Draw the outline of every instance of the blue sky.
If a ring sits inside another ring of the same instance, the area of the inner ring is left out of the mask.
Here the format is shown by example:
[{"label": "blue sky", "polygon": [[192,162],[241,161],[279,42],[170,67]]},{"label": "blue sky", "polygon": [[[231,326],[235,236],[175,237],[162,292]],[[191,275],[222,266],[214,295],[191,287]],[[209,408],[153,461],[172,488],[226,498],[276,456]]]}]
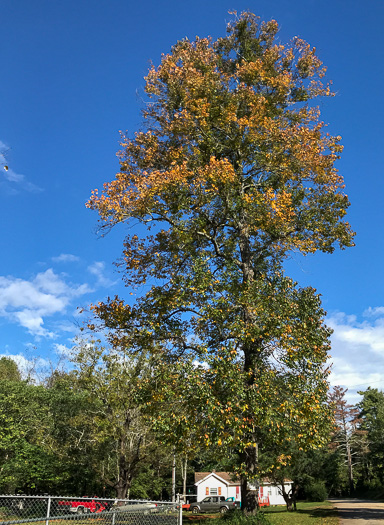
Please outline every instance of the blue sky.
[{"label": "blue sky", "polygon": [[329,323],[334,329],[332,382],[349,388],[351,399],[356,400],[355,391],[370,386],[384,389],[384,296],[383,265],[384,181],[381,157],[383,146],[382,52],[384,45],[384,2],[376,0],[364,3],[356,0],[264,0],[256,1],[210,0],[189,2],[181,0],[134,2],[127,0],[0,0],[1,25],[0,44],[0,165],[8,165],[9,169],[0,171],[0,209],[2,229],[0,239],[0,355],[13,356],[26,366],[34,356],[39,356],[41,365],[51,366],[70,347],[82,321],[76,308],[118,293],[126,293],[112,263],[119,257],[124,230],[123,225],[101,240],[96,234],[97,216],[83,205],[92,191],[113,177],[118,168],[119,130],[132,132],[140,126],[140,102],[144,84],[143,78],[151,61],[156,64],[178,39],[211,35],[214,39],[224,34],[229,10],[251,10],[265,20],[276,19],[280,25],[280,38],[283,43],[297,35],[315,45],[338,95],[321,103],[323,118],[329,125],[329,132],[342,135],[345,149],[338,167],[345,179],[347,192],[352,203],[348,217],[357,234],[355,248],[329,256],[293,257],[287,271],[302,284],[315,286],[322,295]]}]

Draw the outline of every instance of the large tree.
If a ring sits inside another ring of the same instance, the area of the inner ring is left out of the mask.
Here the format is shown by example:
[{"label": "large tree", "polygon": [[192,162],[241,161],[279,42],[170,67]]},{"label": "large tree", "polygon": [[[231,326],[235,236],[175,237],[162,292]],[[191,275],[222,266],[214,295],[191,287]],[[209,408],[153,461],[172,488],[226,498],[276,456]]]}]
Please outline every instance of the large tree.
[{"label": "large tree", "polygon": [[190,407],[198,407],[206,430],[199,433],[208,444],[225,444],[237,458],[233,466],[242,479],[243,508],[252,512],[258,503],[248,489],[248,481],[259,477],[258,446],[272,437],[283,445],[295,438],[299,446],[317,445],[323,441],[321,428],[328,415],[326,405],[327,382],[324,367],[329,347],[329,331],[324,325],[320,299],[312,288],[300,288],[284,274],[283,262],[293,251],[305,254],[352,246],[353,233],[343,218],[349,203],[335,165],[341,151],[340,137],[326,134],[318,108],[310,103],[317,98],[333,95],[328,84],[323,82],[325,70],[314,49],[298,37],[286,46],[277,41],[278,25],[274,20],[263,24],[251,13],[244,13],[227,26],[227,36],[214,42],[210,39],[183,40],[177,43],[146,78],[147,103],[143,111],[144,127],[131,138],[122,138],[121,170],[113,181],[105,184],[103,192],[94,191],[87,206],[98,211],[105,229],[122,222],[149,228],[135,228],[126,236],[121,264],[127,284],[144,292],[132,307],[117,297],[94,307],[96,315],[110,330],[110,340],[115,349],[130,347],[133,352],[152,347],[167,360],[197,360],[197,364],[186,381],[194,388],[186,388]]}]

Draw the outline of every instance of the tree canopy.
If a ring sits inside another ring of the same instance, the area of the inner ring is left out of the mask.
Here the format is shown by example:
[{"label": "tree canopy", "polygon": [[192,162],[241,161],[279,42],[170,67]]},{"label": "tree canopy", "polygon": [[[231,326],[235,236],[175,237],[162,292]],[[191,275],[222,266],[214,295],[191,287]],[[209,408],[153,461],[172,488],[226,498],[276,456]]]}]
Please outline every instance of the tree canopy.
[{"label": "tree canopy", "polygon": [[[120,154],[121,168],[114,181],[106,183],[102,192],[94,191],[87,205],[99,213],[104,230],[124,221],[132,226],[124,242],[124,252],[120,264],[127,286],[144,291],[133,306],[116,297],[93,307],[97,318],[109,331],[109,340],[114,350],[129,348],[133,354],[149,350],[171,363],[195,362],[188,377],[179,374],[191,399],[178,421],[188,417],[188,406],[199,407],[200,420],[191,414],[187,424],[206,428],[200,434],[207,444],[224,445],[238,457],[233,467],[241,476],[244,508],[251,512],[256,504],[247,490],[247,482],[260,476],[258,448],[278,441],[281,452],[275,461],[284,461],[284,447],[294,438],[300,447],[317,446],[324,442],[328,409],[326,404],[327,380],[326,364],[330,331],[325,325],[319,296],[313,288],[301,288],[284,273],[283,262],[292,253],[328,252],[353,245],[353,233],[344,218],[349,205],[342,178],[334,166],[341,152],[340,137],[327,134],[314,100],[332,95],[329,84],[324,81],[325,69],[313,48],[298,37],[286,46],[278,42],[278,24],[274,21],[262,22],[251,13],[244,13],[229,23],[226,36],[214,42],[208,38],[179,41],[146,76],[147,101],[143,110],[144,127],[131,138],[124,135]],[[137,222],[147,228],[147,236],[134,227]]]}]

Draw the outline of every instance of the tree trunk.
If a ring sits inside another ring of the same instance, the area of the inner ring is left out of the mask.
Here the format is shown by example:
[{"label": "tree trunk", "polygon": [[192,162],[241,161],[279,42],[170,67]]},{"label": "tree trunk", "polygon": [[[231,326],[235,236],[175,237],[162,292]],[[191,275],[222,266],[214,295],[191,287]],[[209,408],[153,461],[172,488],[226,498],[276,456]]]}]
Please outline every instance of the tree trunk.
[{"label": "tree trunk", "polygon": [[[241,478],[241,488],[242,510],[247,514],[255,514],[259,508],[258,501],[258,496],[259,482],[256,483],[256,490],[250,490],[248,484],[249,479],[253,483],[259,479],[258,466],[258,448],[260,441],[255,426],[251,432],[243,438],[249,443],[255,444],[246,448],[240,454],[240,459],[246,473]],[[252,389],[255,382],[255,374],[257,367],[257,360],[256,355],[259,348],[255,345],[251,347],[244,347],[244,368],[246,385],[248,389]],[[251,323],[251,317],[247,311],[244,315],[247,323]],[[243,413],[244,417],[252,419],[253,414],[249,413]]]},{"label": "tree trunk", "polygon": [[116,497],[119,499],[126,499],[128,491],[131,486],[132,480],[137,471],[138,465],[142,458],[140,455],[142,439],[142,436],[139,436],[135,443],[130,446],[129,451],[127,451],[127,445],[123,438],[117,439],[117,480],[114,484],[106,480],[108,484],[113,486],[116,491]]},{"label": "tree trunk", "polygon": [[127,464],[125,455],[120,453],[119,457],[118,462],[119,473],[118,471],[118,481],[114,484],[114,488],[116,491],[116,497],[119,499],[126,499],[128,491],[130,487],[132,479],[131,470]]},{"label": "tree trunk", "polygon": [[130,483],[126,480],[123,480],[121,477],[120,480],[116,483],[114,487],[116,491],[116,498],[119,499],[125,499],[127,498],[127,494],[130,487]]},{"label": "tree trunk", "polygon": [[350,446],[349,442],[347,441],[346,447],[347,451],[348,475],[349,481],[349,489],[350,495],[352,495],[354,491],[354,484],[353,471],[352,458]]},{"label": "tree trunk", "polygon": [[[254,427],[251,435],[243,437],[250,443],[256,445],[248,447],[240,453],[241,462],[245,468],[246,475],[241,476],[241,487],[242,509],[246,514],[255,514],[259,508],[258,499],[259,483],[257,482],[254,492],[249,490],[248,479],[253,481],[259,479],[258,466],[258,446],[259,440]],[[249,221],[245,211],[243,211],[244,214],[239,224],[239,245],[241,257],[243,280],[243,284],[245,288],[251,285],[254,280],[255,274],[252,262],[250,239],[248,228]],[[246,342],[243,347],[244,357],[244,364],[243,368],[245,375],[244,379],[248,390],[252,389],[254,385],[258,367],[263,365],[258,362],[258,356],[260,356],[261,342]],[[245,327],[250,327],[254,325],[255,321],[254,314],[246,305],[243,310],[243,318]],[[248,417],[252,420],[253,414],[244,413],[244,417]]]},{"label": "tree trunk", "polygon": [[247,514],[255,514],[258,509],[258,495],[259,483],[256,482],[255,490],[250,490],[248,484],[248,479],[256,479],[256,470],[258,462],[258,447],[247,447],[240,455],[241,462],[244,464],[247,474],[248,475],[242,475],[240,479],[241,491],[241,502],[242,500],[241,509]]},{"label": "tree trunk", "polygon": [[[258,464],[258,449],[260,441],[260,437],[255,426],[252,431],[246,436],[244,436],[248,443],[253,443],[255,446],[250,446],[240,453],[240,459],[246,474],[241,477],[241,488],[242,510],[248,514],[253,514],[257,512],[258,508],[258,496],[259,482],[256,483],[256,490],[250,490],[248,484],[249,479],[253,483],[259,479]],[[246,385],[248,389],[252,389],[255,383],[255,376],[258,365],[256,356],[260,348],[257,343],[252,346],[244,346],[244,368]],[[251,324],[252,320],[250,313],[245,310],[244,315],[247,324]],[[242,417],[252,419],[253,414],[245,412]]]},{"label": "tree trunk", "polygon": [[299,490],[299,486],[296,482],[291,488],[290,493],[287,493],[285,489],[285,485],[284,481],[281,481],[282,494],[287,507],[287,511],[292,511],[292,506],[294,511],[298,510],[296,505]]}]

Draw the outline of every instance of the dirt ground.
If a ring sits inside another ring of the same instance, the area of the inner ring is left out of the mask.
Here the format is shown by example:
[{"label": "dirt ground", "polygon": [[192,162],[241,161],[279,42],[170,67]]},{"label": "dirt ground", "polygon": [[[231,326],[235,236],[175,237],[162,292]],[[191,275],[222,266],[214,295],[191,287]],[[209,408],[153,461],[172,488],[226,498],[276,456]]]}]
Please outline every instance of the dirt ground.
[{"label": "dirt ground", "polygon": [[340,518],[340,525],[384,525],[384,502],[355,499],[331,499],[332,502],[339,512]]}]

